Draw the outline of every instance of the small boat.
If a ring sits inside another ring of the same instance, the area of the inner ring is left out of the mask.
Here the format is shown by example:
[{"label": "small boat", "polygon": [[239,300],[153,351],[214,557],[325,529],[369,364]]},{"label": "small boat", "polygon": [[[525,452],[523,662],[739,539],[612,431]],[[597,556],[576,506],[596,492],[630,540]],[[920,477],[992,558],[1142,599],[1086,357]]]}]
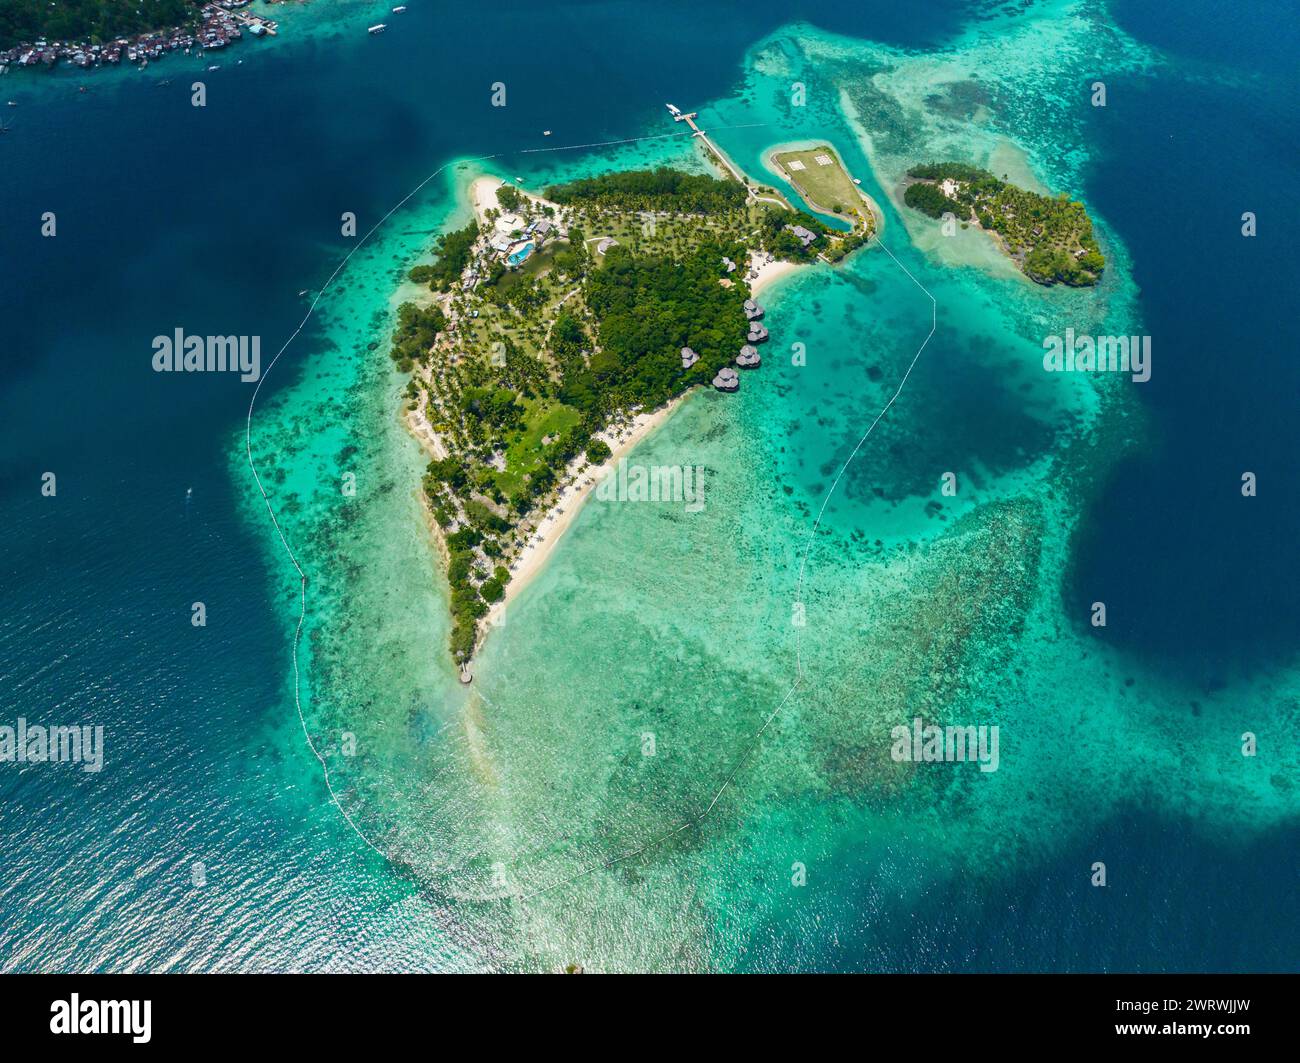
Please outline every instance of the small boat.
[{"label": "small boat", "polygon": [[376,35],[385,31],[387,25],[380,23],[382,24],[377,24],[368,28],[368,33],[372,35]]},{"label": "small boat", "polygon": [[552,131],[548,129],[543,131],[543,136],[550,136],[552,135]]},{"label": "small boat", "polygon": [[207,67],[208,72],[219,70],[221,65],[215,64]]},{"label": "small boat", "polygon": [[8,100],[8,107],[17,107],[18,105],[17,101],[13,100]]},{"label": "small boat", "polygon": [[396,14],[405,12],[408,8],[404,5],[400,5],[392,8],[392,13]]},{"label": "small boat", "polygon": [[515,181],[518,183],[522,183],[523,179],[524,178],[516,176]]}]

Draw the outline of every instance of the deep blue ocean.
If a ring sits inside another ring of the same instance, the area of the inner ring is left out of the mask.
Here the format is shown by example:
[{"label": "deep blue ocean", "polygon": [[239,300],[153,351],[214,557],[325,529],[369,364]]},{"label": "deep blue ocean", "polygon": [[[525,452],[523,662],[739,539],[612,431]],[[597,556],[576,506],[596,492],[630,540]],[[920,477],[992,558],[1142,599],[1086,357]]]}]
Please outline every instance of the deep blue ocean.
[{"label": "deep blue ocean", "polygon": [[[930,0],[925,4],[695,0],[691,3],[412,4],[403,28],[376,47],[361,33],[234,49],[209,77],[209,106],[189,106],[189,67],[143,74],[3,76],[0,97],[19,101],[0,147],[0,359],[0,504],[5,520],[0,590],[0,724],[26,717],[102,722],[111,742],[134,752],[98,775],[0,767],[0,969],[260,969],[430,966],[428,957],[367,952],[365,939],[410,888],[361,853],[336,820],[303,821],[278,785],[277,759],[308,754],[264,741],[266,715],[282,707],[288,655],[261,548],[239,513],[228,448],[248,409],[245,385],[208,376],[201,385],[149,371],[150,339],[183,323],[188,332],[287,337],[303,315],[299,291],[319,286],[343,252],[337,217],[352,209],[365,228],[446,158],[492,152],[554,125],[573,143],[618,137],[660,115],[663,101],[726,97],[746,47],[782,24],[803,18],[827,30],[924,50],[991,5]],[[1300,376],[1288,328],[1298,283],[1300,136],[1294,5],[1122,0],[1110,6],[1120,27],[1175,60],[1153,76],[1112,82],[1108,109],[1092,121],[1097,161],[1081,194],[1128,243],[1158,367],[1141,395],[1151,419],[1150,447],[1119,465],[1084,524],[1070,585],[1080,601],[1107,600],[1111,623],[1100,634],[1210,688],[1289,660],[1300,637],[1300,494],[1296,493]],[[1111,861],[1177,872],[1142,879],[1143,902],[1160,915],[1142,927],[1120,922],[1063,882],[1074,870],[1043,868],[925,898],[889,921],[927,939],[871,954],[828,948],[822,966],[852,969],[1296,969],[1300,964],[1300,828],[1221,847],[1137,806],[1098,830]],[[547,42],[509,51],[510,107],[487,105],[503,40]],[[200,895],[189,889],[195,861],[222,887]],[[1197,74],[1209,63],[1240,73],[1237,85]],[[1257,473],[1259,496],[1242,506],[1240,474]],[[40,237],[42,212],[56,212],[58,238]],[[1259,236],[1240,237],[1242,212],[1257,213]],[[190,626],[192,602],[206,603],[207,628]],[[41,497],[43,473],[57,475],[57,497]]]}]

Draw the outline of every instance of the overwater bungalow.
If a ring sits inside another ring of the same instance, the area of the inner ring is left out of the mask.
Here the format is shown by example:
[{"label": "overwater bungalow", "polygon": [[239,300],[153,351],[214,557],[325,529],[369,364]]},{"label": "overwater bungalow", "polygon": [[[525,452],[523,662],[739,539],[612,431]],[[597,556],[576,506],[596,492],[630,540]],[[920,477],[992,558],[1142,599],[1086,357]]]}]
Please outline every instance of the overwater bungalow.
[{"label": "overwater bungalow", "polygon": [[751,298],[744,301],[744,310],[747,318],[751,320],[761,319],[764,315],[765,311],[764,307]]},{"label": "overwater bungalow", "polygon": [[735,360],[737,365],[743,368],[756,368],[761,363],[761,358],[757,349],[753,346],[748,344],[742,347]]},{"label": "overwater bungalow", "polygon": [[729,367],[723,367],[713,379],[712,384],[717,390],[725,392],[735,392],[739,386],[739,378],[735,370]]},{"label": "overwater bungalow", "polygon": [[748,336],[748,342],[754,344],[764,342],[768,339],[769,333],[765,326],[757,321],[752,321],[750,325]]}]

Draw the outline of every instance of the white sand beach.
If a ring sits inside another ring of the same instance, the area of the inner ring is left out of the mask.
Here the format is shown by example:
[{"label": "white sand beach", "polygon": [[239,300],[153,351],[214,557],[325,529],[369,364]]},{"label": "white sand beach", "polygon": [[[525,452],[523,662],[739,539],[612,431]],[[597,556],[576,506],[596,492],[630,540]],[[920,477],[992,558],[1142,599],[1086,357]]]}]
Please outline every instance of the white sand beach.
[{"label": "white sand beach", "polygon": [[799,269],[802,264],[788,261],[775,260],[763,253],[752,253],[749,267],[757,274],[750,282],[751,295],[756,298],[761,291],[777,280],[790,274]]},{"label": "white sand beach", "polygon": [[448,450],[442,439],[428,421],[426,409],[423,403],[418,403],[415,409],[404,409],[405,421],[408,429],[431,458],[440,460],[448,457]]},{"label": "white sand beach", "polygon": [[493,176],[480,176],[471,182],[469,190],[471,205],[477,221],[483,222],[485,214],[488,209],[499,209],[495,194],[496,189],[505,183],[501,178]]},{"label": "white sand beach", "polygon": [[497,176],[485,175],[473,179],[469,187],[470,202],[476,219],[481,225],[485,223],[486,210],[491,209],[502,210],[496,198],[496,190],[504,184],[513,188],[522,196],[533,203],[552,207],[558,212],[564,210],[560,205],[528,191],[520,185]]},{"label": "white sand beach", "polygon": [[511,579],[502,600],[491,607],[487,617],[489,627],[498,622],[509,602],[540,572],[551,553],[578,514],[591,493],[637,445],[663,426],[687,396],[689,391],[655,411],[636,415],[629,424],[618,430],[609,429],[595,435],[610,446],[611,456],[599,466],[584,466],[586,459],[576,459],[566,472],[566,484],[531,535],[511,566]]}]

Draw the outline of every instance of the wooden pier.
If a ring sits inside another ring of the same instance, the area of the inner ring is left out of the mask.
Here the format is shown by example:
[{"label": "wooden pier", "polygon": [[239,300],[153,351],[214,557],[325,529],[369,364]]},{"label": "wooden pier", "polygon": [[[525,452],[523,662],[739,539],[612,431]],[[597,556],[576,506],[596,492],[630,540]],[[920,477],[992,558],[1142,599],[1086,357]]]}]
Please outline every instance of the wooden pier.
[{"label": "wooden pier", "polygon": [[717,145],[709,139],[706,133],[697,124],[695,120],[698,116],[698,112],[682,113],[670,104],[666,104],[675,122],[685,121],[692,131],[692,135],[699,138],[710,152],[716,157],[719,162],[745,189],[749,200],[757,199],[756,193],[740,170],[736,168]]}]

